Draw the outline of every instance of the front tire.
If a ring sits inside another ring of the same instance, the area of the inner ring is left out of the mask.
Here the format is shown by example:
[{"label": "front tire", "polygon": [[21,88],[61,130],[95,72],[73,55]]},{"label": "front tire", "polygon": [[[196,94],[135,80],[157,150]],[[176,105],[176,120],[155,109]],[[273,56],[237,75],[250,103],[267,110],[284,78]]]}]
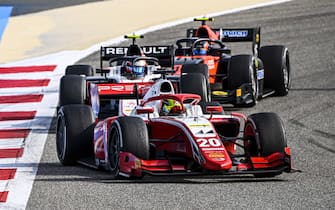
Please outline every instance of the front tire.
[{"label": "front tire", "polygon": [[78,159],[85,156],[89,156],[93,154],[93,136],[95,121],[91,107],[84,105],[67,105],[60,108],[57,119],[56,138],[56,143],[57,155],[60,162],[64,165],[74,165]]},{"label": "front tire", "polygon": [[250,143],[251,147],[249,149],[249,153],[253,156],[260,156],[264,157],[272,154],[278,152],[284,153],[287,145],[283,123],[279,117],[276,113],[268,112],[258,113],[250,115],[245,126],[245,138],[250,139]]},{"label": "front tire", "polygon": [[[285,147],[287,147],[287,143],[283,124],[281,120],[277,114],[269,112],[259,113],[253,114],[249,116],[245,126],[244,133],[244,138],[248,139],[245,152],[251,156],[256,156],[265,157],[278,152],[285,153]],[[277,175],[280,173],[263,173],[259,174],[255,174],[255,177],[272,177]]]},{"label": "front tire", "polygon": [[246,84],[251,84],[251,98],[252,102],[247,104],[242,104],[240,105],[234,104],[235,106],[250,107],[254,106],[256,104],[257,92],[257,82],[255,74],[255,68],[253,58],[251,55],[235,55],[231,57],[231,58],[228,65],[228,76],[227,81],[229,90],[234,90],[238,89],[241,85]]},{"label": "front tire", "polygon": [[128,152],[131,153],[137,157],[145,160],[149,159],[149,140],[148,133],[146,125],[142,119],[137,117],[128,116],[124,117],[119,117],[115,120],[111,126],[108,145],[108,151],[109,167],[111,172],[114,177],[118,177],[120,171],[119,167],[120,159],[120,151]]}]

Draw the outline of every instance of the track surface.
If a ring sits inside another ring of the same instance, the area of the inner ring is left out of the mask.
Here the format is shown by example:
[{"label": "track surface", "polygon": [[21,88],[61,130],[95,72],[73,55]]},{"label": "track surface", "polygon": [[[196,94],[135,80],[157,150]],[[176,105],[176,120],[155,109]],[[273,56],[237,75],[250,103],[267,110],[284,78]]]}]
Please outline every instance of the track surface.
[{"label": "track surface", "polygon": [[[272,179],[263,179],[232,177],[195,178],[183,177],[146,177],[142,180],[133,181],[123,180],[112,180],[107,172],[95,171],[81,166],[73,167],[62,167],[57,159],[55,149],[55,128],[51,129],[27,209],[229,209],[233,208],[264,209],[332,209],[335,205],[335,102],[335,81],[334,70],[335,44],[334,40],[335,28],[335,2],[331,0],[296,0],[291,2],[265,8],[255,9],[236,14],[216,18],[212,25],[219,26],[262,26],[262,44],[285,44],[290,50],[292,73],[292,89],[287,97],[279,98],[268,98],[258,103],[255,108],[238,110],[247,114],[266,111],[277,112],[283,120],[286,128],[288,142],[292,149],[293,164],[294,168],[300,169],[303,173],[284,174]],[[185,28],[196,27],[198,24],[190,23],[148,34],[138,44],[163,44],[172,43],[178,38],[185,36]],[[98,66],[98,55],[95,54],[79,62]]]}]

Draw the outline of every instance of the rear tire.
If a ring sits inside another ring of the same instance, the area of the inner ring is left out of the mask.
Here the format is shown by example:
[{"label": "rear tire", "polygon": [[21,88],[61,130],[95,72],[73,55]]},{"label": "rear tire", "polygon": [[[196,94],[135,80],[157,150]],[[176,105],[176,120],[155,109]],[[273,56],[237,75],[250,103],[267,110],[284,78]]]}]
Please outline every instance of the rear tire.
[{"label": "rear tire", "polygon": [[120,151],[128,152],[131,153],[137,157],[145,160],[149,159],[149,139],[146,125],[141,118],[128,116],[126,117],[119,117],[112,123],[109,137],[108,154],[109,164],[110,170],[114,177],[119,177],[119,157]]},{"label": "rear tire", "polygon": [[74,165],[79,158],[87,156],[93,155],[93,136],[95,121],[91,107],[86,105],[67,105],[60,108],[57,119],[56,138],[56,144],[57,154],[58,158],[63,165]]},{"label": "rear tire", "polygon": [[71,66],[67,66],[65,71],[65,75],[79,75],[92,76],[94,75],[94,71],[92,66],[88,65],[69,65]]},{"label": "rear tire", "polygon": [[62,77],[60,81],[59,100],[59,107],[66,105],[73,104],[83,104],[85,103],[86,95],[86,81],[84,77],[77,75],[67,75]]},{"label": "rear tire", "polygon": [[255,68],[253,60],[253,57],[250,55],[235,55],[231,57],[231,58],[228,65],[228,76],[227,81],[229,90],[234,90],[238,88],[242,85],[247,83],[251,84],[252,88],[252,102],[245,105],[240,105],[243,106],[250,107],[255,105],[256,104],[257,92],[257,84],[255,72]]},{"label": "rear tire", "polygon": [[271,46],[264,46],[260,48],[260,57],[263,62],[264,66],[264,87],[269,88],[275,90],[275,94],[278,96],[283,96],[287,95],[290,88],[291,81],[290,74],[291,69],[290,68],[289,54],[288,50],[285,46],[279,45],[275,45]]}]

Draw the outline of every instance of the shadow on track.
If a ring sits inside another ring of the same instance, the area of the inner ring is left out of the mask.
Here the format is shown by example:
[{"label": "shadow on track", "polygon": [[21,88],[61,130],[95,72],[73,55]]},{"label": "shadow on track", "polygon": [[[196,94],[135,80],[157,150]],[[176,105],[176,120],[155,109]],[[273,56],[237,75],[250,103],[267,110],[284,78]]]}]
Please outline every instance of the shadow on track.
[{"label": "shadow on track", "polygon": [[279,176],[274,178],[255,178],[251,175],[212,175],[202,176],[204,175],[196,176],[154,176],[146,175],[141,179],[128,179],[124,178],[114,179],[112,177],[108,172],[101,170],[95,170],[81,166],[63,166],[59,163],[40,163],[38,172],[39,176],[34,180],[37,182],[89,182],[109,184],[169,184],[173,183],[188,184],[206,184],[229,183],[263,182],[287,182],[288,180],[283,179]]}]

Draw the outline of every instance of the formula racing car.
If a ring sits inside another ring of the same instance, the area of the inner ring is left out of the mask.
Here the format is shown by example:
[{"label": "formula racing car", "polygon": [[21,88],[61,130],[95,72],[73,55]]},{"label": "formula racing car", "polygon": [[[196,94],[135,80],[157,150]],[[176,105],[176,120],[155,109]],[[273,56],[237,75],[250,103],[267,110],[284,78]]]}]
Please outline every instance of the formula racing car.
[{"label": "formula racing car", "polygon": [[[210,104],[205,108],[209,114],[204,114],[198,103],[201,99],[199,95],[187,93],[175,93],[173,85],[170,80],[161,78],[152,85],[143,96],[135,82],[131,91],[116,95],[112,86],[88,81],[87,93],[80,92],[79,95],[85,95],[87,102],[76,101],[59,107],[57,118],[56,141],[57,155],[61,164],[66,165],[82,164],[97,169],[104,169],[110,172],[113,177],[140,178],[147,174],[152,175],[193,175],[232,174],[252,174],[258,177],[272,177],[291,170],[291,164],[290,149],[287,145],[284,129],[281,119],[274,113],[256,113],[247,117],[239,113],[225,114],[220,106]],[[136,100],[136,104],[130,112],[121,111],[122,115],[116,115],[112,112],[108,115],[99,113],[106,107],[101,107],[101,100],[109,100],[112,105],[115,98],[128,98]]]},{"label": "formula racing car", "polygon": [[[181,75],[181,92],[188,93],[195,93],[201,95],[204,101],[217,101],[223,104],[231,104],[235,106],[250,107],[256,104],[257,100],[271,95],[282,96],[287,95],[290,87],[290,66],[288,49],[282,45],[260,46],[261,37],[260,34],[260,28],[210,28],[205,21],[213,21],[214,18],[203,18],[196,18],[193,20],[202,22],[201,26],[195,29],[193,28],[187,30],[187,38],[183,38],[176,41],[175,58],[174,66],[177,74]],[[252,54],[242,54],[232,55],[231,52],[224,43],[230,42],[252,42]]]},{"label": "formula racing car", "polygon": [[130,97],[131,93],[135,95],[134,88],[137,88],[137,94],[144,95],[148,88],[154,84],[156,80],[160,78],[168,72],[167,67],[171,68],[173,60],[173,46],[166,45],[152,46],[139,46],[135,43],[136,39],[143,38],[143,35],[126,35],[125,38],[133,41],[129,46],[115,46],[101,47],[100,52],[100,68],[96,69],[89,65],[71,65],[66,67],[65,74],[60,80],[59,103],[59,107],[69,104],[89,104],[88,95],[91,84],[96,84],[99,91],[100,97],[99,106],[101,106],[100,115],[104,115],[105,112],[108,116],[112,112],[116,115],[125,115],[129,114],[136,103],[134,95]]}]

